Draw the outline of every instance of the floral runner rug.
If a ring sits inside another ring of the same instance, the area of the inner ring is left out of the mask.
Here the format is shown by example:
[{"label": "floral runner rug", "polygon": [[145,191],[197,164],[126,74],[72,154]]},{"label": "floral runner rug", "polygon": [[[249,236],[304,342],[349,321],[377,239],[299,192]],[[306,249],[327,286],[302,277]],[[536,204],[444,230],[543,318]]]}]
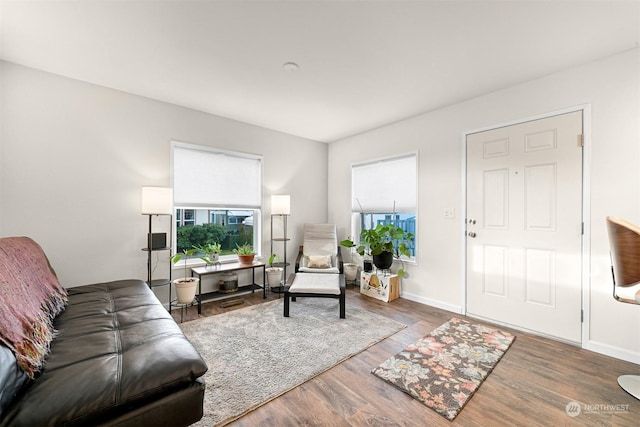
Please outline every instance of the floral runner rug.
[{"label": "floral runner rug", "polygon": [[452,318],[429,334],[403,350],[372,370],[373,374],[395,386],[434,410],[449,420],[453,420],[480,385],[492,371],[516,337],[505,332],[457,318]]}]

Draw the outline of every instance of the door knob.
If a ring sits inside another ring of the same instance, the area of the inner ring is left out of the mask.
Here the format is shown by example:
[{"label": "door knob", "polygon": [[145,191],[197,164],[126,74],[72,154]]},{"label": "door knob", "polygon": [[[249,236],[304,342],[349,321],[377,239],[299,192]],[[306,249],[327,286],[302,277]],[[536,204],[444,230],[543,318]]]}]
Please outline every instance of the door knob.
[{"label": "door knob", "polygon": [[468,235],[469,237],[474,238],[476,237],[476,233],[474,232],[469,232]]}]

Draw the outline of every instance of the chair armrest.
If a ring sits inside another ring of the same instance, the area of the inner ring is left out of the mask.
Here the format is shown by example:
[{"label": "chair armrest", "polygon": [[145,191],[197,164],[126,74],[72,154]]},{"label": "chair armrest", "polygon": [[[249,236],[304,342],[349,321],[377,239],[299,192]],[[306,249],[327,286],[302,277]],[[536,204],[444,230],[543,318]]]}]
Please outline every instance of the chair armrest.
[{"label": "chair armrest", "polygon": [[294,272],[299,272],[300,264],[301,261],[303,256],[303,246],[299,246],[299,252],[296,258]]},{"label": "chair armrest", "polygon": [[296,276],[296,274],[295,273],[291,273],[288,277],[286,281],[286,285],[288,286],[292,285],[294,280]]}]

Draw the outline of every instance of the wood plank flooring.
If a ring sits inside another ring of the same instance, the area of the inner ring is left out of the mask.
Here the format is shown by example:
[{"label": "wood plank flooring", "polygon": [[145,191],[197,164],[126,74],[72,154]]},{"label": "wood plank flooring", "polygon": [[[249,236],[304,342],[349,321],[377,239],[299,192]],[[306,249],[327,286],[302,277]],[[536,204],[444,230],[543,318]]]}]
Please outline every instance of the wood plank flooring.
[{"label": "wood plank flooring", "polygon": [[[640,374],[640,366],[559,342],[506,328],[498,327],[517,336],[516,340],[497,366],[452,423],[412,398],[371,374],[371,369],[444,323],[456,314],[403,299],[386,303],[360,295],[357,289],[347,289],[347,306],[356,305],[406,324],[407,328],[373,346],[249,413],[229,425],[237,427],[272,426],[566,426],[640,426],[640,402],[618,387],[617,376],[625,374]],[[203,305],[203,316],[213,315],[278,298],[274,293],[265,301],[260,291],[252,295],[235,298],[243,303],[222,309],[219,301]],[[566,407],[571,402],[578,402],[581,412],[573,418],[567,414]],[[185,321],[198,317],[194,306],[185,313]],[[174,317],[179,323],[181,314],[174,309]],[[285,365],[287,361],[273,361]]]}]

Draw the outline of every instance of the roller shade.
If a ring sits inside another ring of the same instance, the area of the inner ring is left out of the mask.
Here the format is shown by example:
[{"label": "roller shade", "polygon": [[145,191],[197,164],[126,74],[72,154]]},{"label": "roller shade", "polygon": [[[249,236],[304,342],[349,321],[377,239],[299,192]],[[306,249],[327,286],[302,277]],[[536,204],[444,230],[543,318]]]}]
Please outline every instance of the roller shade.
[{"label": "roller shade", "polygon": [[260,209],[262,197],[261,191],[262,183],[261,156],[228,152],[209,148],[174,142],[172,150],[174,202],[177,207],[212,206],[238,207]]},{"label": "roller shade", "polygon": [[404,156],[380,160],[373,162],[352,165],[352,211],[357,212],[361,211],[375,213],[388,213],[393,212],[395,200],[395,212],[412,212],[416,211],[417,189],[417,154],[412,154]]}]

